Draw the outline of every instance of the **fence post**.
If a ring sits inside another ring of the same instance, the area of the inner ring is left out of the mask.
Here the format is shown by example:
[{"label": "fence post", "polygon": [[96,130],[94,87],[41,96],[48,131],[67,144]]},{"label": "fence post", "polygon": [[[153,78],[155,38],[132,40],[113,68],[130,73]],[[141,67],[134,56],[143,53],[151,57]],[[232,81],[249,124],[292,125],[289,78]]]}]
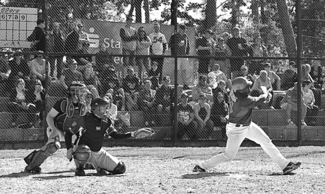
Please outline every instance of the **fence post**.
[{"label": "fence post", "polygon": [[[175,52],[171,53],[174,57],[174,101],[173,116],[174,120],[173,125],[173,131],[172,129],[173,135],[174,143],[176,146],[177,138],[178,125],[177,122],[177,106],[178,96],[177,92],[178,88],[178,83],[177,56],[177,52],[175,48],[172,50]],[[177,32],[177,8],[178,0],[172,0],[171,6],[172,14],[173,12],[171,20],[173,21],[172,24],[173,26],[174,24],[174,34],[178,33]],[[173,36],[173,42],[176,43],[176,36]]]},{"label": "fence post", "polygon": [[298,78],[297,97],[298,101],[297,114],[297,140],[299,144],[299,146],[302,142],[302,127],[301,129],[302,123],[301,125],[302,116],[301,112],[302,110],[301,108],[302,104],[301,99],[302,101],[301,94],[301,59],[302,41],[301,22],[301,0],[297,0],[296,3],[296,7],[297,27],[297,63],[298,67],[297,70]]}]

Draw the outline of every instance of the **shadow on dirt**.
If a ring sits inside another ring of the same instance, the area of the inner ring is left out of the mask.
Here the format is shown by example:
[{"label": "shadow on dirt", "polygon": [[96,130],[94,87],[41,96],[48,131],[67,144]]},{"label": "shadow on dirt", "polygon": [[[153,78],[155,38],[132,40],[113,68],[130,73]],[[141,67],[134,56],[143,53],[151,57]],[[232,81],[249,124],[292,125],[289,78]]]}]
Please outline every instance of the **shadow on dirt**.
[{"label": "shadow on dirt", "polygon": [[0,178],[17,178],[29,176],[31,175],[35,175],[35,174],[23,172],[19,172],[17,173],[13,173],[6,175],[1,175]]},{"label": "shadow on dirt", "polygon": [[270,176],[292,176],[296,174],[296,173],[291,172],[291,173],[285,175],[282,173],[274,173],[267,175]]},{"label": "shadow on dirt", "polygon": [[223,172],[214,172],[210,173],[206,173],[190,174],[186,174],[182,175],[182,179],[198,179],[207,177],[218,176],[220,177],[225,176],[229,176],[229,173]]},{"label": "shadow on dirt", "polygon": [[291,154],[285,157],[288,158],[296,158],[301,156],[305,156],[319,154],[324,154],[325,152],[325,151],[315,151],[311,152],[303,153],[295,154]]},{"label": "shadow on dirt", "polygon": [[69,178],[76,177],[73,175],[56,175],[54,176],[47,176],[37,177],[33,177],[34,179],[45,180],[51,180],[56,179]]}]

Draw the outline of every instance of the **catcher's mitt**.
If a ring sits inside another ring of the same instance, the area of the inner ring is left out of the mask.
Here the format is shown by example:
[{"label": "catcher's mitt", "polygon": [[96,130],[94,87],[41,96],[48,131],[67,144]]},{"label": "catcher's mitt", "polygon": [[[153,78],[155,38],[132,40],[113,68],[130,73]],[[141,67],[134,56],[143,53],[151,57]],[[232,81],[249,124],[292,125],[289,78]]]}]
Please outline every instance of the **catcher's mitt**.
[{"label": "catcher's mitt", "polygon": [[154,130],[153,130],[150,128],[141,128],[134,132],[134,137],[137,138],[143,138],[150,137],[154,134]]}]

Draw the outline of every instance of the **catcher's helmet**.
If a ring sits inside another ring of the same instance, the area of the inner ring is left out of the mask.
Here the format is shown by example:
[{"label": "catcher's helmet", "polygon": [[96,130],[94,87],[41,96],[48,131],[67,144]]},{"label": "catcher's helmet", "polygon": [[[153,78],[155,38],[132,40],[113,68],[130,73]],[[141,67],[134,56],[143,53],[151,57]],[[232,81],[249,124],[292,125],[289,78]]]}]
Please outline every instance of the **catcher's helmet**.
[{"label": "catcher's helmet", "polygon": [[232,82],[232,88],[235,93],[248,94],[249,94],[250,90],[249,89],[252,84],[252,82],[247,80],[245,77],[236,77]]}]

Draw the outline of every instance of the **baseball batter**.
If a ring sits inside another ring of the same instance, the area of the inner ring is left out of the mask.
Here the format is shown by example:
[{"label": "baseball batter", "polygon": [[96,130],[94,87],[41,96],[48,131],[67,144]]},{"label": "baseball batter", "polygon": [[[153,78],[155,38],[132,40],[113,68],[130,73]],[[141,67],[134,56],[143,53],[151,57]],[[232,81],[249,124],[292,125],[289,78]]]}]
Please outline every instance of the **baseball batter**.
[{"label": "baseball batter", "polygon": [[252,111],[254,107],[260,105],[268,99],[268,92],[266,88],[262,86],[263,94],[258,97],[252,97],[249,95],[250,91],[250,86],[253,84],[244,77],[236,77],[232,82],[232,89],[235,97],[233,105],[230,108],[228,123],[226,127],[228,139],[226,145],[225,152],[217,155],[213,157],[194,167],[193,172],[205,172],[224,162],[232,160],[236,155],[239,148],[244,139],[247,138],[261,145],[263,149],[279,166],[283,170],[283,174],[288,174],[300,167],[301,163],[299,162],[295,163],[289,161],[282,155],[262,129],[256,124],[252,122]]}]

